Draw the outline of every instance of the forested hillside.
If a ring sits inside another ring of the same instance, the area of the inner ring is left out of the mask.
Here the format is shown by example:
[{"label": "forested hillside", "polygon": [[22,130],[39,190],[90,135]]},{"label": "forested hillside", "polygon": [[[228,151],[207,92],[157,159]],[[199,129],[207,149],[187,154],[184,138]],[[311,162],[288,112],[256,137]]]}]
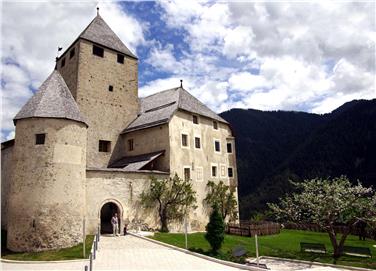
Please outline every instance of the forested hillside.
[{"label": "forested hillside", "polygon": [[347,103],[335,110],[331,114],[320,115],[301,112],[291,112],[279,111],[267,112],[256,110],[233,109],[221,114],[223,118],[230,122],[236,137],[239,180],[240,213],[242,218],[246,219],[255,213],[265,211],[266,203],[275,201],[281,196],[292,189],[288,181],[290,179],[298,181],[307,178],[346,175],[351,178],[354,182],[358,179],[366,185],[376,184],[376,99],[372,100],[358,100]]}]

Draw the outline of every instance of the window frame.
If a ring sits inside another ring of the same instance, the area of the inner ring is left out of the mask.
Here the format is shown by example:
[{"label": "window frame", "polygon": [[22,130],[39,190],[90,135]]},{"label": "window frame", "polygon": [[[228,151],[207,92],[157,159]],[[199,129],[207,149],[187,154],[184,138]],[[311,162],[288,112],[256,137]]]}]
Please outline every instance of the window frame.
[{"label": "window frame", "polygon": [[[180,140],[182,149],[183,148],[189,148],[189,134],[187,133],[181,133]],[[186,136],[186,145],[183,145],[183,136]]]},{"label": "window frame", "polygon": [[[213,140],[214,144],[214,152],[217,153],[221,153],[221,143],[220,139],[215,139]],[[217,141],[219,143],[218,147],[219,145],[219,149],[217,152],[216,145]]]},{"label": "window frame", "polygon": [[35,134],[35,145],[45,145],[46,141],[46,133],[37,133],[39,134]]},{"label": "window frame", "polygon": [[69,59],[72,59],[75,55],[75,47],[74,47],[70,50],[69,55]]},{"label": "window frame", "polygon": [[66,62],[66,58],[64,56],[61,61],[61,63],[60,67],[63,68],[65,66]]},{"label": "window frame", "polygon": [[[104,48],[101,47],[94,44],[93,45],[92,50],[92,54],[98,57],[104,58]],[[102,52],[99,55],[98,52]],[[98,50],[99,48],[99,51]]]},{"label": "window frame", "polygon": [[[203,181],[204,179],[204,168],[200,166],[201,167],[196,167],[195,170],[197,172],[196,175],[196,181]],[[201,172],[201,177],[199,177],[199,173]]]},{"label": "window frame", "polygon": [[[233,167],[229,167],[228,166],[227,171],[228,178],[234,178],[234,168]],[[231,177],[230,174],[230,169],[231,171]]]},{"label": "window frame", "polygon": [[213,129],[215,130],[219,130],[219,128],[218,121],[213,120]]},{"label": "window frame", "polygon": [[111,92],[113,92],[114,87],[112,86],[114,85],[109,85],[108,87],[108,91]]},{"label": "window frame", "polygon": [[[202,148],[201,136],[199,136],[195,135],[194,138],[194,145],[195,149],[199,150],[203,149]],[[200,140],[198,141],[199,143],[199,147],[197,147],[196,143],[196,139]]]},{"label": "window frame", "polygon": [[[233,146],[232,142],[227,142],[226,146],[227,152],[228,154],[232,154],[233,152]],[[229,145],[231,150],[229,153]]]},{"label": "window frame", "polygon": [[[226,164],[220,164],[220,177],[226,178],[227,176],[226,168],[227,168]],[[222,169],[224,171],[222,172]],[[225,174],[221,174],[223,173],[224,173]]]},{"label": "window frame", "polygon": [[[106,153],[110,153],[111,151],[111,141],[105,140],[99,140],[98,143],[98,152]],[[103,146],[105,146],[102,144],[105,144],[106,148],[104,150]]]},{"label": "window frame", "polygon": [[121,54],[118,53],[117,56],[117,63],[122,64],[124,64],[125,56]]},{"label": "window frame", "polygon": [[186,176],[185,174],[186,170],[189,170],[189,179],[187,180],[192,180],[192,175],[191,173],[192,171],[190,166],[184,166],[183,169],[183,180],[186,181]]},{"label": "window frame", "polygon": [[134,139],[132,138],[127,140],[128,144],[128,151],[133,151],[134,149]]},{"label": "window frame", "polygon": [[199,123],[199,119],[198,115],[192,115],[192,123],[196,125],[200,124]]}]

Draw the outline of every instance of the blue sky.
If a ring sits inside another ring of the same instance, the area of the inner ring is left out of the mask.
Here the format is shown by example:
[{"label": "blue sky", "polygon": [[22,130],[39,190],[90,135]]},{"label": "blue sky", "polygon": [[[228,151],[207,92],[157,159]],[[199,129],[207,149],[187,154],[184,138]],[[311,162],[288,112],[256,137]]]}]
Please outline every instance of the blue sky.
[{"label": "blue sky", "polygon": [[172,1],[150,2],[99,2],[95,1],[75,2],[31,2],[4,2],[2,9],[2,135],[2,140],[12,138],[14,128],[12,119],[52,70],[57,46],[67,48],[96,14],[96,7],[100,6],[100,14],[123,41],[139,58],[139,95],[144,96],[179,85],[179,80],[183,79],[185,88],[215,111],[220,112],[233,108],[252,108],[264,110],[295,110],[318,113],[328,113],[345,102],[355,99],[370,99],[375,97],[375,2],[349,2],[345,3],[324,1],[304,2],[220,2]]}]

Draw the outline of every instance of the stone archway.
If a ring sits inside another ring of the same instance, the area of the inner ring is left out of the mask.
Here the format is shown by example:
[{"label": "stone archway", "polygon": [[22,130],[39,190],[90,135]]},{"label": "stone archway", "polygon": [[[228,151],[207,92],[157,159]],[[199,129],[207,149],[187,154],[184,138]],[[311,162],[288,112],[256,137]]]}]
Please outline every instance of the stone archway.
[{"label": "stone archway", "polygon": [[113,232],[111,221],[112,216],[116,213],[118,214],[118,217],[119,229],[121,229],[122,215],[122,211],[118,204],[119,203],[117,203],[113,201],[109,201],[105,203],[101,206],[100,212],[100,216],[101,234],[112,234]]}]

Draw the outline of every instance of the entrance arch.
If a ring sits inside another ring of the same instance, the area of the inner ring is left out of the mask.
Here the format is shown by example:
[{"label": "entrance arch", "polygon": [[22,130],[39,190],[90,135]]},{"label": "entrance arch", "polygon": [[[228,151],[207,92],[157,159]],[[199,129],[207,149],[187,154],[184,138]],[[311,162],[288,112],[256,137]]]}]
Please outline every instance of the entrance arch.
[{"label": "entrance arch", "polygon": [[101,233],[102,234],[112,234],[113,232],[112,224],[111,223],[111,219],[116,212],[118,216],[119,230],[121,229],[122,214],[122,210],[121,209],[117,203],[113,201],[108,201],[102,205],[100,212]]}]

